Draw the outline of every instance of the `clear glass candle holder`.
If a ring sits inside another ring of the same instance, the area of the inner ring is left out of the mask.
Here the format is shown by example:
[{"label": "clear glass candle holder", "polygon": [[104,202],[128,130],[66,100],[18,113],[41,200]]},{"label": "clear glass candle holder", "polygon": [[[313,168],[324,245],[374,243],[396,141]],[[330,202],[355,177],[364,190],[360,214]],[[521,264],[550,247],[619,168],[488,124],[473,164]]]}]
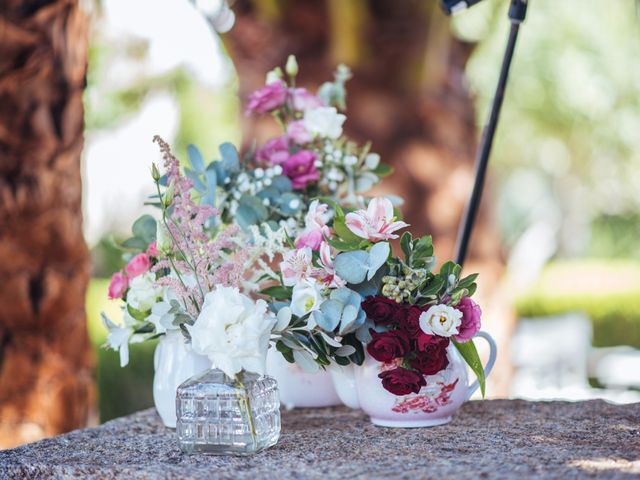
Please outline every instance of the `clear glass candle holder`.
[{"label": "clear glass candle holder", "polygon": [[271,377],[248,372],[240,372],[236,378],[230,378],[219,369],[212,369],[189,379],[178,387],[176,399],[177,424],[176,429],[180,447],[187,454],[199,453],[215,455],[251,455],[276,444],[280,434],[280,403],[276,381]]}]

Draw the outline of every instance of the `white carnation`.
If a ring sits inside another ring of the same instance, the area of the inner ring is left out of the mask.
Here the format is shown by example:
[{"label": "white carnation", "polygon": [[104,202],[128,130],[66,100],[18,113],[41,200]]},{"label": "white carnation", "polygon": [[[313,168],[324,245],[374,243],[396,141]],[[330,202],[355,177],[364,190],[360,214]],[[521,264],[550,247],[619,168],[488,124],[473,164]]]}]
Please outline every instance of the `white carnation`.
[{"label": "white carnation", "polygon": [[231,377],[244,370],[264,375],[267,350],[271,331],[276,321],[275,317],[267,313],[267,303],[263,300],[259,300],[255,303],[248,297],[240,293],[237,288],[218,286],[213,291],[206,294],[202,309],[194,325],[187,327],[192,339],[192,348],[195,353],[205,355],[211,360],[213,367],[221,370],[227,375]]},{"label": "white carnation", "polygon": [[304,127],[311,133],[324,138],[338,139],[342,134],[342,126],[347,117],[337,112],[336,108],[332,107],[320,107],[305,111],[304,116]]}]

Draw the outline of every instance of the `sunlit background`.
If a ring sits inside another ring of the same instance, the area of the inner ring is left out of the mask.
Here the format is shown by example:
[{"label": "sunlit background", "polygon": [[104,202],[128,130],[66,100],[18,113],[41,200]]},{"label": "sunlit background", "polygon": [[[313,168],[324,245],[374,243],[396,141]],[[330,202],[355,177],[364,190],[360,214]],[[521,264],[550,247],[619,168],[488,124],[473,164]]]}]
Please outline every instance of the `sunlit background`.
[{"label": "sunlit background", "polygon": [[[512,397],[585,399],[599,397],[619,402],[640,401],[640,305],[640,61],[640,20],[635,1],[532,0],[529,15],[522,29],[491,165],[490,197],[507,257],[508,274],[504,287],[514,301],[519,320],[510,346],[513,373],[507,394]],[[99,348],[106,340],[98,312],[105,310],[117,316],[118,304],[107,300],[108,277],[122,265],[115,243],[127,236],[129,226],[138,215],[151,185],[148,167],[158,154],[150,139],[157,133],[171,142],[180,157],[191,142],[209,156],[222,141],[240,142],[241,102],[235,70],[216,33],[199,10],[187,0],[138,1],[103,0],[93,8],[88,83],[85,98],[87,131],[83,162],[85,237],[92,251],[94,277],[88,290],[87,307],[90,334],[97,353],[100,415],[102,421],[152,405],[151,390],[154,344],[134,347],[129,366],[120,370],[116,353]],[[460,39],[478,43],[468,63],[467,80],[475,99],[478,125],[482,125],[492,96],[508,28],[503,0],[487,1],[456,19],[452,27]],[[197,4],[203,11],[215,11],[219,4],[214,0]]]}]

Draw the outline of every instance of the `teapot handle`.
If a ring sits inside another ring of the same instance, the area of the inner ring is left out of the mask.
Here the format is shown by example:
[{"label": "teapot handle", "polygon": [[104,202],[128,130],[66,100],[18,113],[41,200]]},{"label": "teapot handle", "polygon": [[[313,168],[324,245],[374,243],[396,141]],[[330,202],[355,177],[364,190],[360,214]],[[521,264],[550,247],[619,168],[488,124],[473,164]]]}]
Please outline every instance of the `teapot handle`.
[{"label": "teapot handle", "polygon": [[[491,372],[496,360],[497,352],[497,346],[493,338],[486,332],[481,331],[473,338],[479,337],[484,339],[489,345],[490,349],[489,358],[484,368],[484,375],[486,379]],[[477,379],[468,388],[466,399],[468,400],[479,387],[479,383]]]}]

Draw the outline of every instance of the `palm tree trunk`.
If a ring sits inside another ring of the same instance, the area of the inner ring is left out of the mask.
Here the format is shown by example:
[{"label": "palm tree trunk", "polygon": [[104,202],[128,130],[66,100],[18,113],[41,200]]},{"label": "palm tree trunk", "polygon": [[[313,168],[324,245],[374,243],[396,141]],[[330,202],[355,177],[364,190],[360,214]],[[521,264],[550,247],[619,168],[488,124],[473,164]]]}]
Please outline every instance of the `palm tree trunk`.
[{"label": "palm tree trunk", "polygon": [[88,253],[82,235],[80,157],[83,141],[83,96],[87,57],[87,19],[76,0],[4,0],[0,9],[0,286],[0,449],[77,428],[86,424],[94,399],[91,350],[87,334],[84,308],[85,292],[89,276]]},{"label": "palm tree trunk", "polygon": [[[473,46],[452,38],[447,17],[440,12],[436,1],[412,0],[331,0],[261,1],[237,0],[233,7],[237,17],[235,26],[223,39],[238,71],[240,82],[240,94],[244,98],[254,89],[263,84],[265,71],[283,63],[289,53],[295,54],[301,67],[298,82],[311,88],[330,77],[337,63],[344,62],[354,70],[354,77],[349,83],[347,134],[360,141],[372,139],[374,150],[395,167],[395,174],[384,182],[378,191],[400,195],[406,200],[403,212],[414,234],[432,233],[439,259],[453,258],[458,225],[473,184],[473,160],[476,147],[476,129],[473,103],[465,82],[464,68]],[[480,294],[485,310],[485,319],[493,321],[489,328],[505,346],[514,324],[513,312],[500,289],[504,260],[499,239],[491,218],[489,184],[471,243],[466,272],[479,271],[482,277]],[[257,136],[261,141],[274,133],[275,124],[267,118],[245,122],[245,139]],[[509,373],[508,355],[502,352],[497,381],[493,382],[493,394],[505,394]]]}]

